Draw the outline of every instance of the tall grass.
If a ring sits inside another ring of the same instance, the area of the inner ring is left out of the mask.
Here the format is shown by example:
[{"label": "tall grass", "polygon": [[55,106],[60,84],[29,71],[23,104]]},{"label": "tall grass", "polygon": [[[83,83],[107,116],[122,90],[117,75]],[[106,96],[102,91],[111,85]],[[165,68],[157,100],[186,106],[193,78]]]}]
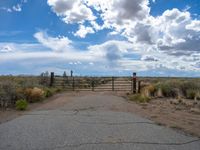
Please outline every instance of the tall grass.
[{"label": "tall grass", "polygon": [[146,93],[150,94],[147,96],[158,97],[171,97],[173,98],[182,97],[190,99],[195,99],[199,100],[200,98],[200,80],[198,79],[182,80],[184,79],[168,79],[170,80],[159,81],[151,83],[148,85],[144,87],[143,86],[142,92],[146,94]]}]

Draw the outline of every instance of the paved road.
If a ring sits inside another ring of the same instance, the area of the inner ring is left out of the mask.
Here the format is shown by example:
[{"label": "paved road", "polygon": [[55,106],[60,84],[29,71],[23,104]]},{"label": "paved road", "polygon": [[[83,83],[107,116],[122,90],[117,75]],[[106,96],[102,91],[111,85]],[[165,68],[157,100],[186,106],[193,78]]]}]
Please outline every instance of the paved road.
[{"label": "paved road", "polygon": [[200,150],[200,142],[198,138],[184,135],[185,134],[155,124],[151,121],[130,113],[115,111],[111,109],[117,105],[130,105],[122,98],[101,93],[97,93],[95,94],[88,94],[80,96],[75,96],[68,101],[68,97],[57,98],[57,101],[66,99],[67,103],[59,107],[46,109],[42,108],[28,113],[11,121],[1,124],[0,125],[0,150],[118,150],[170,150]]}]

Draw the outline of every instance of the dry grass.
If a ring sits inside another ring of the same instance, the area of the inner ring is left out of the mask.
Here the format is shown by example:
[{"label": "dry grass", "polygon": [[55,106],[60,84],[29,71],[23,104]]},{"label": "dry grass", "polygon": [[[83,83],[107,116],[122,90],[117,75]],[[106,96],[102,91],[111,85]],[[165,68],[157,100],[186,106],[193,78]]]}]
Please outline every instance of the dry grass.
[{"label": "dry grass", "polygon": [[189,99],[200,100],[200,80],[198,79],[190,79],[186,80],[180,79],[171,79],[167,80],[157,80],[157,82],[156,83],[154,79],[153,82],[149,82],[148,85],[144,86],[142,89],[142,93],[147,96],[152,97],[164,97],[179,98],[181,97]]}]

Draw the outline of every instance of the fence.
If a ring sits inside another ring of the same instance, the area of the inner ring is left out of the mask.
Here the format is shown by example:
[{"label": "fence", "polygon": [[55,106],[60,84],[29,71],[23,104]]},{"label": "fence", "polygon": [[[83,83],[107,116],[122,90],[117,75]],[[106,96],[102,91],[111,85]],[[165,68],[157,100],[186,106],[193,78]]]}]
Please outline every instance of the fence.
[{"label": "fence", "polygon": [[50,77],[50,81],[49,85],[52,87],[58,87],[63,88],[70,91],[94,91],[128,91],[133,93],[140,92],[140,85],[141,81],[137,82],[136,73],[133,74],[133,77],[91,77],[69,76],[62,76],[64,77],[59,76],[55,76],[53,72],[52,72]]}]

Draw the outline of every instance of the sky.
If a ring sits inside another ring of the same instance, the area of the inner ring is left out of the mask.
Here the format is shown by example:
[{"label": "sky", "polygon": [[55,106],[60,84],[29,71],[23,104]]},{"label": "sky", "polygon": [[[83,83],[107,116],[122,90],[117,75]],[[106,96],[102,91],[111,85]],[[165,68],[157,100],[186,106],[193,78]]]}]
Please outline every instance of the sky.
[{"label": "sky", "polygon": [[15,75],[38,75],[42,72],[48,71],[57,74],[61,74],[65,71],[69,74],[72,69],[75,75],[106,76],[119,76],[130,75],[134,72],[141,76],[169,76],[192,77],[200,77],[200,0],[0,0],[0,75],[6,75],[10,74]]}]

